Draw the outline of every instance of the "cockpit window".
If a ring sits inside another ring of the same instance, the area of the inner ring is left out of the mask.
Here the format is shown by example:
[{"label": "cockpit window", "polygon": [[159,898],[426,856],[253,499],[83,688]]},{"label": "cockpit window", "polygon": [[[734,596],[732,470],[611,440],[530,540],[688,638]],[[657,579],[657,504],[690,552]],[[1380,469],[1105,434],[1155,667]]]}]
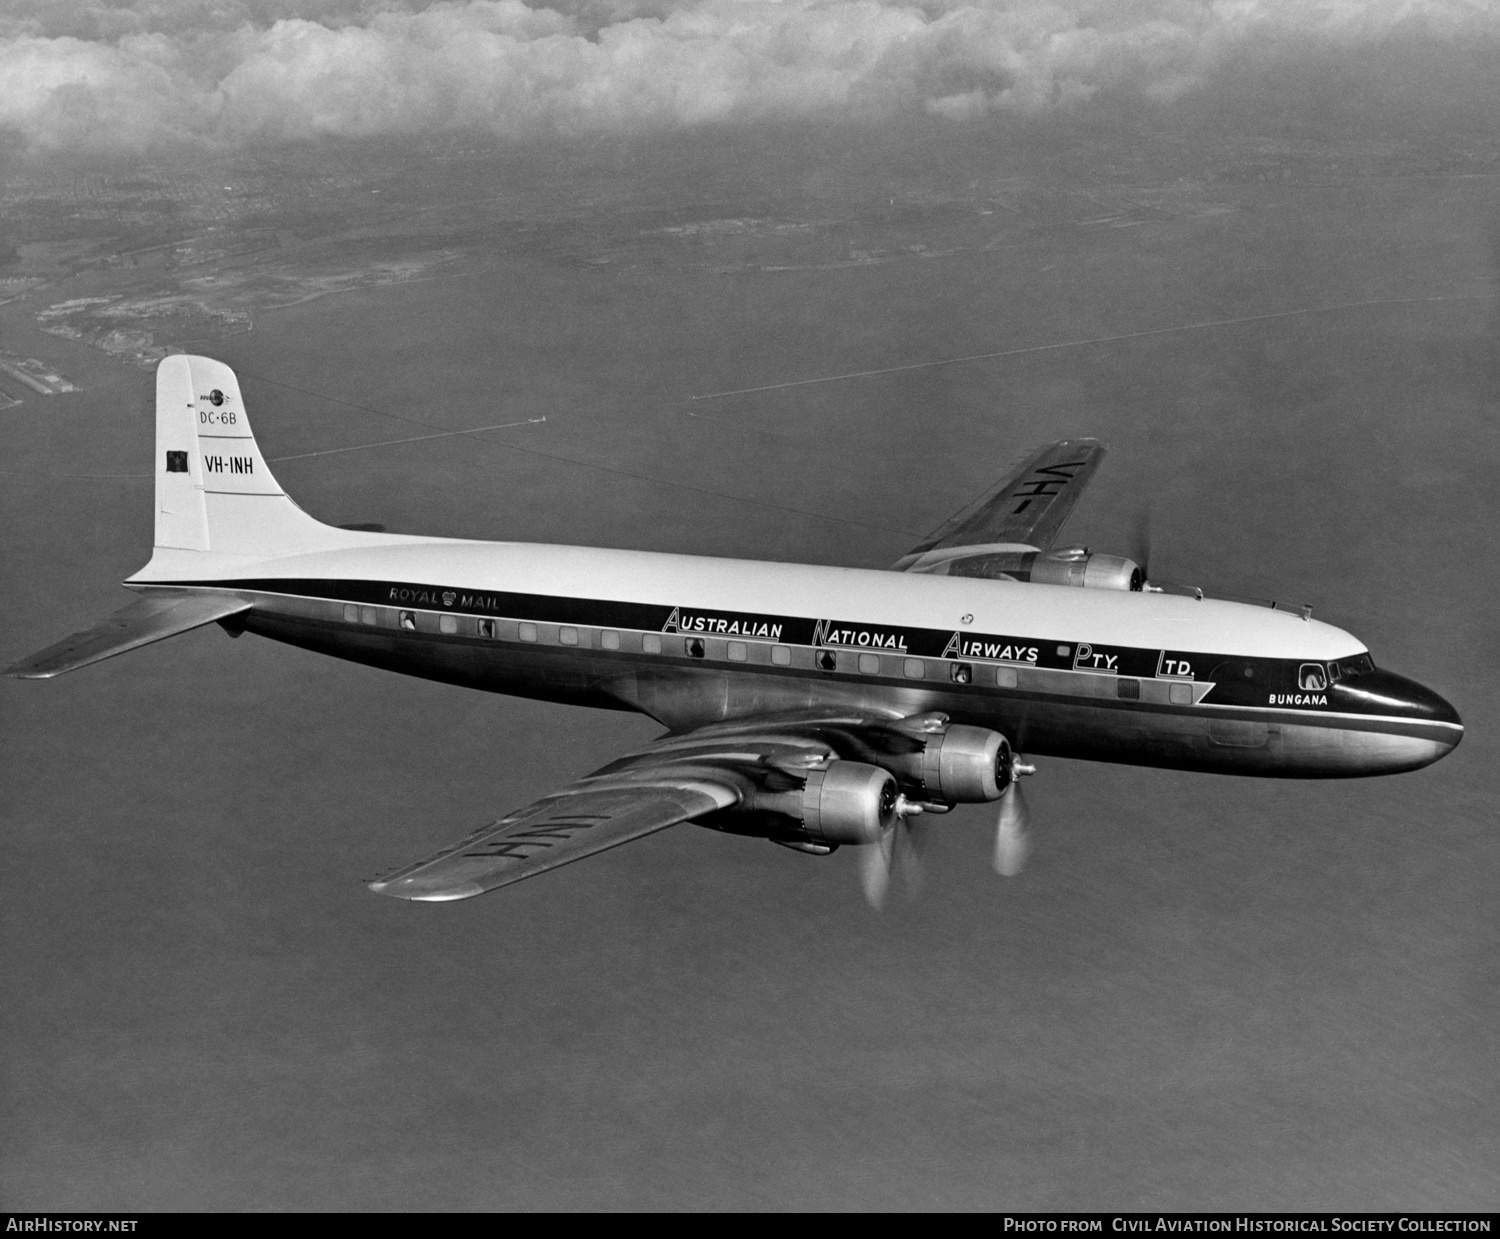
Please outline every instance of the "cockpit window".
[{"label": "cockpit window", "polygon": [[1330,671],[1334,680],[1351,678],[1375,671],[1375,666],[1370,655],[1366,653],[1342,660],[1335,664],[1330,664]]},{"label": "cockpit window", "polygon": [[1305,692],[1321,692],[1327,689],[1327,679],[1323,665],[1316,663],[1307,663],[1300,666],[1298,676],[1299,689]]}]

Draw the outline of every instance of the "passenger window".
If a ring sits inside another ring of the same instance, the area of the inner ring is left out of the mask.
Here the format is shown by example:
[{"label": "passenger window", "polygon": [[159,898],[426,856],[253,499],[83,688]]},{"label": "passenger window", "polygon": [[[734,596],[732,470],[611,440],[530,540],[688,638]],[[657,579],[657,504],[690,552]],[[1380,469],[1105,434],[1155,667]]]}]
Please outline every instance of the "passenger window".
[{"label": "passenger window", "polygon": [[771,653],[771,660],[774,665],[781,666],[790,666],[792,661],[792,652],[789,647],[781,645],[773,645]]},{"label": "passenger window", "polygon": [[662,643],[660,635],[651,633],[647,633],[642,638],[642,649],[644,653],[651,654],[660,654],[662,650]]},{"label": "passenger window", "polygon": [[1327,681],[1323,664],[1309,663],[1300,665],[1298,677],[1298,683],[1301,690],[1311,692],[1321,692],[1327,689]]},{"label": "passenger window", "polygon": [[1018,675],[1016,669],[1011,667],[997,667],[996,672],[996,686],[1002,688],[1016,688],[1018,684]]},{"label": "passenger window", "polygon": [[360,607],[360,623],[368,625],[376,625],[378,622],[378,616],[376,608],[372,607]]},{"label": "passenger window", "polygon": [[1138,700],[1140,696],[1140,681],[1134,678],[1122,677],[1116,680],[1117,698],[1128,700]]},{"label": "passenger window", "polygon": [[727,658],[732,661],[744,662],[748,660],[748,647],[744,642],[732,642],[727,643]]},{"label": "passenger window", "polygon": [[481,638],[492,639],[496,638],[496,620],[484,618],[478,621],[478,634]]},{"label": "passenger window", "polygon": [[343,608],[343,616],[346,623],[355,623],[359,622],[359,609],[357,605],[353,604],[345,604]]},{"label": "passenger window", "polygon": [[878,655],[865,653],[858,656],[858,670],[864,674],[878,674],[880,670],[880,660]]},{"label": "passenger window", "polygon": [[565,626],[559,629],[559,644],[570,646],[575,646],[579,644],[579,633],[577,628],[569,626]]},{"label": "passenger window", "polygon": [[399,624],[400,628],[406,631],[416,631],[417,626],[415,612],[407,611],[399,611]]},{"label": "passenger window", "polygon": [[819,651],[816,657],[816,663],[819,668],[826,671],[833,671],[837,669],[837,657],[834,651],[825,649]]},{"label": "passenger window", "polygon": [[973,669],[971,665],[966,663],[954,663],[950,669],[950,677],[953,682],[960,684],[970,684],[973,679]]},{"label": "passenger window", "polygon": [[1181,705],[1193,705],[1193,689],[1191,685],[1186,683],[1172,683],[1169,687],[1169,700],[1172,704]]},{"label": "passenger window", "polygon": [[611,630],[603,630],[600,634],[600,644],[602,649],[609,650],[618,650],[620,647],[620,636],[618,632]]},{"label": "passenger window", "polygon": [[903,663],[904,675],[908,678],[920,679],[925,677],[925,662],[918,658],[906,658]]},{"label": "passenger window", "polygon": [[450,615],[441,615],[439,618],[439,632],[446,635],[452,635],[457,633],[458,629],[457,617]]},{"label": "passenger window", "polygon": [[538,629],[536,623],[526,622],[521,622],[518,627],[518,635],[520,640],[526,642],[536,642],[538,638]]}]

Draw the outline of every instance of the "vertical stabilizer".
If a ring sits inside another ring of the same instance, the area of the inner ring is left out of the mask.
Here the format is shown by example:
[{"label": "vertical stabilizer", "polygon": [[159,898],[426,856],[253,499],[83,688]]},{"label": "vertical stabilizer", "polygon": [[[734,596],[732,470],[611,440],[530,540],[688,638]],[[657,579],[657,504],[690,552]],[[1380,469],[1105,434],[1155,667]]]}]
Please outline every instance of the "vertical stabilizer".
[{"label": "vertical stabilizer", "polygon": [[183,356],[169,356],[158,365],[156,386],[155,523],[154,544],[158,547],[205,551],[209,549],[207,517],[200,455],[197,449],[195,383],[189,364],[193,359]]},{"label": "vertical stabilizer", "polygon": [[163,548],[263,556],[291,554],[320,549],[337,540],[337,532],[308,516],[282,491],[255,442],[234,371],[220,362],[200,356],[172,355],[161,361],[157,373],[157,425],[155,546]]}]

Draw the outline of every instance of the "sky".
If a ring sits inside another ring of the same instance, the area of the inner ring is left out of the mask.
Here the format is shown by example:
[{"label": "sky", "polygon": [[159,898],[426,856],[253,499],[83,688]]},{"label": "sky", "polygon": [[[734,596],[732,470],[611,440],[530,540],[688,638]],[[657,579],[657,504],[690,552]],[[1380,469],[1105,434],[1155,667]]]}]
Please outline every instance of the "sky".
[{"label": "sky", "polygon": [[[1500,140],[1490,4],[616,5],[12,4],[0,13],[0,153],[47,240],[4,257],[46,284],[0,301],[0,351],[55,364],[80,390],[0,409],[0,664],[33,652],[117,609],[151,545],[152,375],[81,341],[43,333],[36,312],[61,298],[145,294],[260,263],[322,276],[397,246],[460,256],[425,278],[255,309],[253,328],[192,341],[237,369],[259,443],[291,496],[318,519],[414,533],[591,544],[883,568],[1039,442],[1091,433],[1111,447],[1064,537],[1123,552],[1148,516],[1158,574],[1223,592],[1301,601],[1455,704],[1469,731],[1450,758],[1409,776],[1325,783],[1240,779],[1046,758],[1028,785],[1036,843],[1025,874],[1004,883],[990,869],[991,815],[963,806],[933,831],[922,894],[870,911],[849,849],[823,859],[684,826],[477,900],[429,908],[375,897],[361,880],[422,855],[653,738],[648,719],[490,695],[388,674],[211,627],[49,682],[0,681],[0,1204],[19,1209],[1492,1209],[1500,1205],[1500,837],[1494,829],[1500,724],[1493,581],[1500,579]],[[139,264],[76,260],[135,243],[101,202],[149,202],[192,157],[211,168],[156,212]],[[520,420],[516,429],[319,456],[331,449]],[[703,402],[693,396],[879,369],[889,372]],[[241,228],[264,248],[223,261]]]},{"label": "sky", "polygon": [[[0,16],[0,127],[36,151],[142,151],[184,143],[220,149],[323,137],[375,137],[478,130],[504,136],[644,133],[769,121],[878,121],[924,113],[962,123],[989,115],[1033,116],[1115,98],[1162,103],[1281,62],[1345,61],[1375,80],[1397,75],[1410,48],[1464,49],[1471,77],[1495,54],[1500,12],[1482,0],[1152,0],[902,4],[865,0],[704,0],[587,0],[550,7],[509,0],[403,4],[373,0],[160,0],[131,4],[89,0],[14,0]],[[1451,73],[1407,84],[1418,97],[1452,91]]]}]

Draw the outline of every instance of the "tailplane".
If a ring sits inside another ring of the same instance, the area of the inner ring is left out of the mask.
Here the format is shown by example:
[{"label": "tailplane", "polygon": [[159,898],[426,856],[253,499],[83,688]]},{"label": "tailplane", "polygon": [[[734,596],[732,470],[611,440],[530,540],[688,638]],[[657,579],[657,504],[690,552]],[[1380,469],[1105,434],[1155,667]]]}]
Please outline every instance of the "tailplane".
[{"label": "tailplane", "polygon": [[172,355],[159,363],[156,390],[155,524],[153,560],[126,583],[147,595],[105,620],[6,668],[3,674],[24,678],[48,678],[214,622],[232,626],[252,610],[252,602],[229,587],[204,588],[192,582],[233,573],[251,562],[370,543],[390,535],[353,533],[322,524],[302,511],[281,489],[254,439],[234,371],[222,363],[202,356]]},{"label": "tailplane", "polygon": [[231,595],[156,590],[102,621],[6,668],[2,674],[22,679],[47,679],[214,622],[224,623],[252,610],[251,602]]}]

